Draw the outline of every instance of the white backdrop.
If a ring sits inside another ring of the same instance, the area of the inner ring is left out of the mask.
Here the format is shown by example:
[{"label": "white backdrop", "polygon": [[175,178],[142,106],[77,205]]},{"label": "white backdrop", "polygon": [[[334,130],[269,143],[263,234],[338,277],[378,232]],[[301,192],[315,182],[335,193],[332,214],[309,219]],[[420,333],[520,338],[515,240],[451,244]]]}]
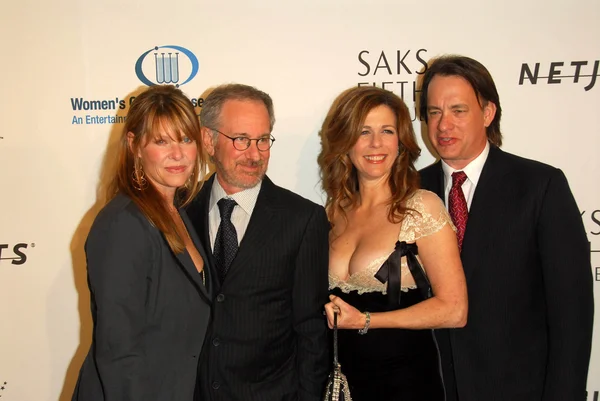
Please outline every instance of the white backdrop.
[{"label": "white backdrop", "polygon": [[[460,53],[477,59],[490,69],[500,92],[504,115],[505,150],[563,168],[581,209],[591,245],[597,310],[600,304],[600,206],[598,151],[600,147],[600,83],[594,81],[600,74],[600,3],[596,0],[509,0],[491,3],[478,0],[411,2],[382,0],[224,1],[220,2],[184,0],[139,2],[72,0],[53,2],[15,0],[0,3],[0,33],[4,55],[1,63],[0,162],[0,401],[68,400],[90,341],[91,328],[83,246],[89,227],[100,205],[96,196],[103,158],[111,159],[111,146],[119,134],[123,123],[91,123],[96,116],[125,116],[129,99],[143,86],[140,76],[156,83],[154,53],[178,53],[180,85],[193,74],[193,58],[198,58],[198,73],[180,88],[191,98],[198,99],[209,87],[229,81],[251,84],[273,95],[277,119],[269,176],[277,183],[321,203],[316,161],[319,145],[317,131],[333,98],[345,88],[362,83],[385,85],[414,107],[413,84],[424,62],[442,53]],[[588,388],[590,401],[600,389],[600,322],[597,322]],[[435,160],[425,146],[418,164],[419,168]],[[162,47],[146,56],[137,75],[135,67],[140,56],[155,47]],[[117,109],[78,111],[77,106],[109,108],[113,100]],[[522,73],[524,63],[533,75],[539,62],[537,76]],[[417,120],[414,129],[423,132]]]}]

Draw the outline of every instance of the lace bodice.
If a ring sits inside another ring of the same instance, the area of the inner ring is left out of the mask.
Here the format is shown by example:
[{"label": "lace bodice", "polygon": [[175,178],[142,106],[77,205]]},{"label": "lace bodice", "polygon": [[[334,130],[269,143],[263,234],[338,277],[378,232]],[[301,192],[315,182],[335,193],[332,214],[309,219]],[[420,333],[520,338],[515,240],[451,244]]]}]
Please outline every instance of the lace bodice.
[{"label": "lace bodice", "polygon": [[[412,243],[419,239],[436,233],[448,224],[455,230],[448,213],[439,197],[433,193],[425,190],[417,190],[413,196],[407,201],[407,207],[412,210],[406,215],[401,224],[399,236],[397,240]],[[393,252],[396,239],[391,239],[389,252],[373,260],[364,268],[350,275],[347,280],[343,280],[329,272],[329,289],[338,288],[347,293],[356,290],[360,294],[368,292],[377,292],[386,293],[386,284],[382,283],[374,277],[381,266]],[[415,284],[404,257],[401,262],[401,275],[402,291],[416,288]]]}]

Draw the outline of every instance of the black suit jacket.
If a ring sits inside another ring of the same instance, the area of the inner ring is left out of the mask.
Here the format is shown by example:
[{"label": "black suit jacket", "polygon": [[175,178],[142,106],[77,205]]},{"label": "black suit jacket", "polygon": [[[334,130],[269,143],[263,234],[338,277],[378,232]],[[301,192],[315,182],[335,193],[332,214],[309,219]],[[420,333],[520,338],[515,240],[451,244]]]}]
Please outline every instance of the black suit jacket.
[{"label": "black suit jacket", "polygon": [[[130,198],[119,194],[104,207],[95,220],[86,242],[88,277],[94,326],[91,348],[83,364],[73,398],[78,401],[193,401],[199,357],[210,316],[210,285],[206,288],[188,253],[174,255],[160,231],[152,225]],[[184,212],[180,211],[192,238],[207,267],[209,259]],[[209,284],[211,275],[207,268]]]},{"label": "black suit jacket", "polygon": [[[212,312],[212,319],[201,362],[199,376],[202,400],[247,401],[320,400],[329,368],[326,321],[323,315],[323,306],[328,300],[328,235],[329,227],[324,208],[274,184],[265,176],[252,216],[238,251],[221,288],[217,289]],[[214,178],[214,174],[205,184],[196,199],[188,208],[190,219],[201,236],[205,249],[211,249],[208,230],[208,205]]]},{"label": "black suit jacket", "polygon": [[[589,245],[578,208],[563,173],[556,168],[504,152],[492,146],[475,191],[470,210],[461,255],[467,281],[469,304],[468,324],[464,329],[436,330],[444,366],[444,377],[449,400],[476,401],[584,401],[593,323],[593,293]],[[444,200],[444,177],[440,162],[421,170],[422,187],[437,193]]]}]

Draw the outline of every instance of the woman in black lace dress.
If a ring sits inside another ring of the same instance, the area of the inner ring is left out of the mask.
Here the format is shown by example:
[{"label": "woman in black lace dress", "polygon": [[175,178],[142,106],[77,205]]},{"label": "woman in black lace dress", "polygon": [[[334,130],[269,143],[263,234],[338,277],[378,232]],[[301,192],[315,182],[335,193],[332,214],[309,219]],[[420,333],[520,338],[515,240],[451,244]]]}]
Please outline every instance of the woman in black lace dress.
[{"label": "woman in black lace dress", "polygon": [[333,321],[333,310],[339,311],[338,322],[339,332],[339,354],[342,371],[347,375],[353,401],[444,401],[444,393],[435,338],[431,329],[465,326],[467,318],[467,303],[466,286],[453,225],[441,200],[433,193],[418,188],[419,178],[413,164],[420,153],[415,137],[409,112],[402,100],[391,92],[373,87],[356,87],[343,92],[334,102],[322,126],[322,149],[318,159],[324,189],[327,195],[327,211],[331,222],[329,284],[332,294],[326,308],[330,328]]}]

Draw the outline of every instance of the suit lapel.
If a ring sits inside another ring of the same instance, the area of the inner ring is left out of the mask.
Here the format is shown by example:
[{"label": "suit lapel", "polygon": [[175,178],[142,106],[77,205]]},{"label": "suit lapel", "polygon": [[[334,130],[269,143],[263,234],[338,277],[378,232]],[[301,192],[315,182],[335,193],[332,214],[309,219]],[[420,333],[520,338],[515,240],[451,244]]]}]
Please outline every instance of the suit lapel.
[{"label": "suit lapel", "polygon": [[227,276],[226,281],[236,274],[238,271],[242,270],[251,258],[258,253],[257,251],[270,241],[271,237],[277,232],[271,228],[279,226],[277,216],[273,205],[275,186],[268,177],[264,177],[261,188],[258,196],[257,201],[244,236],[241,242],[236,256],[231,265]]},{"label": "suit lapel", "polygon": [[195,227],[203,245],[210,258],[213,258],[209,233],[209,203],[212,186],[216,175],[214,173],[204,184],[195,199],[194,212],[196,219],[200,224],[196,223]]},{"label": "suit lapel", "polygon": [[186,213],[183,209],[180,209],[180,215],[196,248],[200,254],[204,262],[204,275],[205,279],[203,283],[201,274],[197,271],[196,267],[187,251],[176,255],[180,262],[192,278],[202,294],[210,305],[211,302],[213,285],[212,284],[212,279],[213,275],[209,268],[210,262],[208,255]]},{"label": "suit lapel", "polygon": [[215,259],[212,250],[209,232],[209,212],[210,196],[215,177],[215,173],[204,182],[200,191],[189,206],[187,208],[187,212],[193,226],[202,246],[204,252],[203,256],[205,263],[205,267],[208,267],[207,271],[210,276],[209,293],[213,294],[217,292],[220,287],[220,285],[215,268]]},{"label": "suit lapel", "polygon": [[475,259],[481,248],[479,242],[482,233],[485,233],[489,228],[487,216],[497,210],[496,205],[502,197],[500,192],[502,187],[501,180],[506,171],[504,170],[502,160],[503,152],[499,149],[492,145],[473,196],[463,242],[463,248],[461,254],[463,261],[463,265],[467,279],[471,277],[478,264],[476,263],[469,263],[469,261]]},{"label": "suit lapel", "polygon": [[441,163],[441,161],[437,161],[434,166],[435,170],[431,180],[431,190],[439,196],[443,203],[445,203],[444,182],[444,175]]}]

